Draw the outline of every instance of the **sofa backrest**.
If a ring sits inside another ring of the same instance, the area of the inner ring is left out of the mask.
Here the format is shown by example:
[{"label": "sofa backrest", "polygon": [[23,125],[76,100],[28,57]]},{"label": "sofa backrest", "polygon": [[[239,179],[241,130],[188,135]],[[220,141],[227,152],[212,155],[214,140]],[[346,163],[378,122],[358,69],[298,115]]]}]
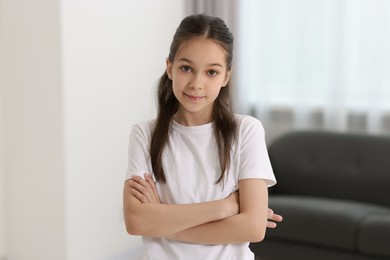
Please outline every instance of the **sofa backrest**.
[{"label": "sofa backrest", "polygon": [[278,183],[272,191],[277,194],[288,194],[306,196],[313,196],[354,200],[390,206],[390,137],[386,137],[341,133],[303,131],[289,133],[274,141],[269,147],[269,155]]}]

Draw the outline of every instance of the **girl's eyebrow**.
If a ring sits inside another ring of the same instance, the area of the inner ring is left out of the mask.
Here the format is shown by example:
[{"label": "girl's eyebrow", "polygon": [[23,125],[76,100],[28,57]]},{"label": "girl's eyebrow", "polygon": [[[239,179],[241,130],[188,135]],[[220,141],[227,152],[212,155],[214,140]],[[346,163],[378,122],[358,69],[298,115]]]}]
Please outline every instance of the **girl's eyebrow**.
[{"label": "girl's eyebrow", "polygon": [[[181,58],[176,61],[180,62],[178,61],[182,61],[192,64],[194,63],[190,60],[186,58]],[[222,68],[223,68],[223,65],[219,63],[211,63],[206,65],[211,66],[218,66]]]}]

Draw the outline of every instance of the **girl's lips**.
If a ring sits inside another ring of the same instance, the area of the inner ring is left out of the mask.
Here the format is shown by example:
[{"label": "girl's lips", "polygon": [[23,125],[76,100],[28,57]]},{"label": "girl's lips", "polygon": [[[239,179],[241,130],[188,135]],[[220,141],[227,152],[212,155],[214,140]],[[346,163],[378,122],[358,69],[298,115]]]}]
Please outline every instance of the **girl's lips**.
[{"label": "girl's lips", "polygon": [[184,95],[189,99],[193,101],[198,101],[203,99],[205,97],[201,96],[194,96],[186,94]]}]

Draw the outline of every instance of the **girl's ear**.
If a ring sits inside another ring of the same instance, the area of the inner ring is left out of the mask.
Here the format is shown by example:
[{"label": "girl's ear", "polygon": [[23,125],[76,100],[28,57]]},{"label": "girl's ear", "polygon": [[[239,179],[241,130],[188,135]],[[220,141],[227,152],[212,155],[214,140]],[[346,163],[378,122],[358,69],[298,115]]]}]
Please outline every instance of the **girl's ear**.
[{"label": "girl's ear", "polygon": [[230,69],[230,70],[226,72],[224,82],[223,80],[222,87],[225,87],[228,83],[229,82],[232,71],[232,69]]},{"label": "girl's ear", "polygon": [[172,80],[172,64],[167,57],[166,62],[166,72],[168,76],[169,79]]}]

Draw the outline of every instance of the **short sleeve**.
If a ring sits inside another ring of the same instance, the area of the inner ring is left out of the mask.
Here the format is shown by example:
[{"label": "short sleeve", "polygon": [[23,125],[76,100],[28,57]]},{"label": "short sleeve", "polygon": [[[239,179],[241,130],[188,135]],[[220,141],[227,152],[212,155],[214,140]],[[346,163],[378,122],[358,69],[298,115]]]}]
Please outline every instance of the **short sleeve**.
[{"label": "short sleeve", "polygon": [[150,128],[147,123],[140,123],[133,126],[130,133],[128,151],[128,167],[126,172],[126,176],[125,180],[130,179],[132,175],[139,175],[143,177],[143,173],[152,173],[152,169],[150,161],[149,147],[150,141]]},{"label": "short sleeve", "polygon": [[266,145],[264,129],[260,121],[250,116],[245,116],[242,120],[239,131],[240,153],[239,180],[243,179],[254,178],[264,179],[267,181],[268,187],[275,185],[276,181],[270,161]]}]

